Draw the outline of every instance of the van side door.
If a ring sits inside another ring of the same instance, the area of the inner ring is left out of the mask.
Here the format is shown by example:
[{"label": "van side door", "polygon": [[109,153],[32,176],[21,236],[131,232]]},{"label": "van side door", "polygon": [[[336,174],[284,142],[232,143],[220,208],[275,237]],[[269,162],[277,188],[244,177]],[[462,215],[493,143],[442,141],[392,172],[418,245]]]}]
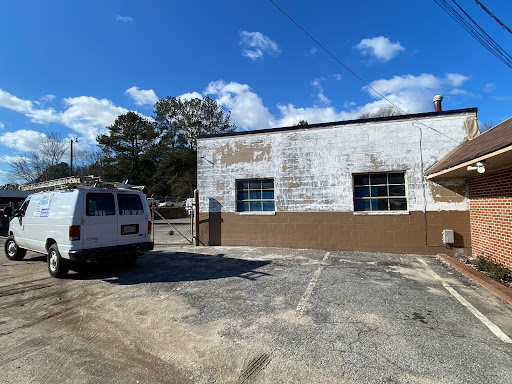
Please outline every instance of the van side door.
[{"label": "van side door", "polygon": [[84,221],[82,226],[83,234],[83,249],[115,246],[117,245],[117,238],[118,216],[116,213],[116,206],[113,191],[89,192],[88,190],[85,194],[85,214],[83,217]]}]

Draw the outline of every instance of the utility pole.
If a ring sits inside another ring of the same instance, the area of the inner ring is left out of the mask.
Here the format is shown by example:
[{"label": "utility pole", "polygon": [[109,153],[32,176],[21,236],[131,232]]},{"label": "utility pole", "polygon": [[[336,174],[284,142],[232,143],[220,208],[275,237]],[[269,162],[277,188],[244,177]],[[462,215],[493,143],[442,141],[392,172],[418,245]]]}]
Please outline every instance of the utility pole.
[{"label": "utility pole", "polygon": [[[70,153],[70,176],[73,176],[73,139],[71,139],[70,144],[71,142]],[[77,138],[75,138],[74,142],[78,142]]]}]

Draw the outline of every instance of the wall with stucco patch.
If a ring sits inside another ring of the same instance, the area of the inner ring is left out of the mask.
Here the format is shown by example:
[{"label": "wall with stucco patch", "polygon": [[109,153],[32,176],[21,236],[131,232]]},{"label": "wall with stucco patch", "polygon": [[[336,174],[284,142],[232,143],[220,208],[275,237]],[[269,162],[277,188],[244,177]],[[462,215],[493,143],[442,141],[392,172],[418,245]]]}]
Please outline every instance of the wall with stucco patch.
[{"label": "wall with stucco patch", "polygon": [[[201,193],[201,211],[236,212],[236,179],[259,178],[275,178],[275,189],[276,211],[291,212],[353,212],[353,173],[406,171],[408,204],[410,212],[424,210],[424,192],[426,197],[426,210],[431,211],[458,210],[467,212],[466,186],[464,180],[448,180],[440,184],[426,181],[423,176],[424,171],[464,140],[466,133],[464,124],[467,119],[476,119],[476,113],[462,113],[458,114],[392,121],[375,121],[287,131],[200,139],[198,143],[198,188]],[[218,202],[212,205],[208,199],[213,199]],[[420,136],[422,157],[420,156]]]}]

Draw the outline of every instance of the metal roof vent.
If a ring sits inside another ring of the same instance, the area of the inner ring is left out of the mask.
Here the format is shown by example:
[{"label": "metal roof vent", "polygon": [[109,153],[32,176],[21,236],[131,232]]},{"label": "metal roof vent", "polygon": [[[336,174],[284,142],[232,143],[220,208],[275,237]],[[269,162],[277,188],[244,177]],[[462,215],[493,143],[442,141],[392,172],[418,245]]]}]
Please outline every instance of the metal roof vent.
[{"label": "metal roof vent", "polygon": [[442,107],[441,102],[442,104],[443,96],[441,95],[437,95],[433,97],[434,109],[435,112],[439,112],[442,111]]}]

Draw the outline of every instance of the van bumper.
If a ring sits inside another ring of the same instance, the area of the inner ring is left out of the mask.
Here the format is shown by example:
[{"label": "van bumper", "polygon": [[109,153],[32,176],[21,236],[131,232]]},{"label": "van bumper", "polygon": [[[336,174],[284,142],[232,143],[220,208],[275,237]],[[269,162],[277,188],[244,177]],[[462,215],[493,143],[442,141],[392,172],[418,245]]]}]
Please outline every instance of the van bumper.
[{"label": "van bumper", "polygon": [[91,261],[105,259],[119,256],[143,253],[152,250],[154,247],[154,242],[143,242],[145,243],[140,243],[121,245],[109,247],[92,248],[80,250],[70,250],[68,253],[70,260],[79,262],[80,261]]}]

